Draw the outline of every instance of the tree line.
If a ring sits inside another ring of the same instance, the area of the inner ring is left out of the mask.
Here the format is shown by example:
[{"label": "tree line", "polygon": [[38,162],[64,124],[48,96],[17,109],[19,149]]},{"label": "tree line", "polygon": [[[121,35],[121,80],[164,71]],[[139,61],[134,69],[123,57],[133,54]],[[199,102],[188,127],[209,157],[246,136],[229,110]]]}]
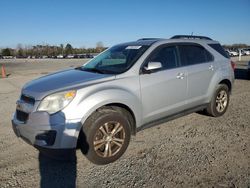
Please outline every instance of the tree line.
[{"label": "tree line", "polygon": [[[5,56],[26,57],[33,56],[38,57],[45,56],[50,57],[54,57],[60,55],[66,56],[72,54],[72,55],[77,54],[88,54],[99,53],[108,48],[104,46],[102,42],[98,42],[95,48],[75,48],[70,44],[69,43],[64,46],[63,44],[59,45],[60,46],[44,45],[29,46],[24,48],[22,44],[18,44],[16,49],[10,48],[5,48],[0,50],[0,55]],[[235,44],[231,45],[223,45],[224,48],[229,49],[231,49],[250,48],[250,46],[246,44]]]},{"label": "tree line", "polygon": [[72,55],[77,54],[88,54],[99,53],[106,49],[107,49],[103,44],[102,42],[98,42],[95,48],[75,48],[70,44],[69,43],[64,46],[63,44],[59,45],[60,46],[48,45],[41,45],[29,46],[23,47],[23,45],[19,43],[15,49],[11,48],[5,48],[0,50],[0,55],[5,56],[25,57],[33,56],[38,57],[45,56],[52,57],[60,55],[66,56],[72,54]]},{"label": "tree line", "polygon": [[232,45],[224,45],[222,46],[226,49],[237,49],[246,48],[250,48],[250,46],[246,44],[234,44]]}]

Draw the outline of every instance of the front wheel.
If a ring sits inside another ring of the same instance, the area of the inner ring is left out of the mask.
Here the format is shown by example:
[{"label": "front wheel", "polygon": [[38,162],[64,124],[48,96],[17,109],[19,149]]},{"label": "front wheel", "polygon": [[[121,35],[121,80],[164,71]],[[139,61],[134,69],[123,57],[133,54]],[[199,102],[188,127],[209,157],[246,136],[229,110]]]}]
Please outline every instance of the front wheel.
[{"label": "front wheel", "polygon": [[82,138],[86,139],[80,139],[80,146],[83,153],[90,161],[96,164],[107,164],[113,162],[122,156],[122,155],[126,150],[128,146],[130,139],[130,127],[129,122],[123,114],[112,109],[100,109],[90,116],[84,124],[82,128]]},{"label": "front wheel", "polygon": [[223,84],[219,84],[217,87],[216,92],[215,92],[213,97],[206,110],[208,114],[214,117],[222,116],[226,111],[228,107],[229,103],[229,90],[227,85]]}]

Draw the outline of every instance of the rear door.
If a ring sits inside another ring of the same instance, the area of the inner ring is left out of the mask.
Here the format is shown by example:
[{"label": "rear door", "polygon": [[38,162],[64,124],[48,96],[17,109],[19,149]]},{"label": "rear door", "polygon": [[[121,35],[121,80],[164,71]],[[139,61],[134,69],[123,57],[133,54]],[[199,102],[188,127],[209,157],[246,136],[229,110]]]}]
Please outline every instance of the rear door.
[{"label": "rear door", "polygon": [[162,67],[161,69],[151,73],[140,73],[141,96],[143,108],[143,123],[147,123],[178,112],[185,109],[185,102],[187,90],[187,86],[186,67],[179,67],[179,60],[177,48],[175,45],[171,46],[167,45],[161,46],[152,52],[146,60],[142,67],[147,67],[148,62],[162,62]]},{"label": "rear door", "polygon": [[196,44],[192,44],[188,43],[190,44],[183,44],[178,46],[181,60],[181,65],[186,67],[187,73],[187,106],[190,108],[203,104],[207,100],[208,96],[208,88],[211,80],[214,74],[215,65],[214,64],[213,57],[203,46]]}]

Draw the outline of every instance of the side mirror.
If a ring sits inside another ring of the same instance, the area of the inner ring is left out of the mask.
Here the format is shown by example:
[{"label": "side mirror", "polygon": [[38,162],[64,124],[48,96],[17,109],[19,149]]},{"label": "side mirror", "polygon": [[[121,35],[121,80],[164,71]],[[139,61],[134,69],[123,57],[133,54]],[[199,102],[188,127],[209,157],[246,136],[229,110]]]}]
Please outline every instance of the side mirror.
[{"label": "side mirror", "polygon": [[154,71],[162,68],[162,63],[160,62],[149,62],[147,66],[144,67],[144,73],[150,73]]}]

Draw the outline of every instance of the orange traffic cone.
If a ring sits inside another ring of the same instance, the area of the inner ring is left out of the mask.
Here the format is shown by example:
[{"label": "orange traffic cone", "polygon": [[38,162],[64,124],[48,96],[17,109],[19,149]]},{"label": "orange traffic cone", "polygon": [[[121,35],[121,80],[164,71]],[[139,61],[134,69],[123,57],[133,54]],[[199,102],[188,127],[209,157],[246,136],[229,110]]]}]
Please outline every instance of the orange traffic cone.
[{"label": "orange traffic cone", "polygon": [[2,78],[6,78],[6,73],[4,65],[3,64],[1,70],[2,74]]}]

